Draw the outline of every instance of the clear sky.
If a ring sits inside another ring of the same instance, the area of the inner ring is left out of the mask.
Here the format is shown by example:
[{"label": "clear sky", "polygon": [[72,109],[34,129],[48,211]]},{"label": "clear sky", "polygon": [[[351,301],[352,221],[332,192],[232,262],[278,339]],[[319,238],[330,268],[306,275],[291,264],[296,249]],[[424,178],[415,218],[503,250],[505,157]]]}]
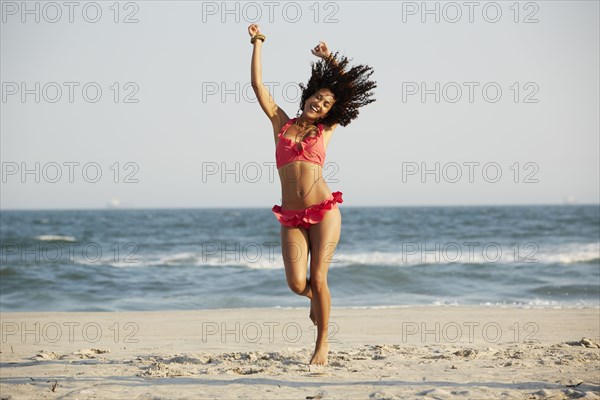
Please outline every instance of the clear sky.
[{"label": "clear sky", "polygon": [[252,48],[246,28],[256,21],[267,38],[263,48],[263,77],[277,103],[293,118],[299,107],[298,82],[308,82],[311,61],[317,61],[310,51],[321,39],[356,63],[373,66],[377,101],[360,110],[360,118],[336,130],[329,145],[324,176],[332,191],[343,191],[345,206],[599,203],[599,161],[599,1],[406,2],[346,1],[322,2],[206,2],[184,1],[78,2],[71,8],[63,3],[1,1],[1,139],[2,185],[0,205],[3,209],[104,208],[108,205],[142,208],[217,207],[272,207],[281,197],[274,156],[275,147],[270,123],[256,102],[249,84]]}]

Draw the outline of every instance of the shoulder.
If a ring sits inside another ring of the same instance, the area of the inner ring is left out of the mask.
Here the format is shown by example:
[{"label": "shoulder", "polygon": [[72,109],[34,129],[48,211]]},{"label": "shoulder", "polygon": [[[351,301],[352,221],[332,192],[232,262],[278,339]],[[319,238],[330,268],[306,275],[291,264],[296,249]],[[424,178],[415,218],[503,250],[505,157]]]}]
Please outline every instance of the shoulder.
[{"label": "shoulder", "polygon": [[328,125],[323,124],[319,124],[319,128],[321,129],[321,135],[323,136],[324,144],[325,148],[328,148],[330,142],[334,131],[337,128],[338,124]]},{"label": "shoulder", "polygon": [[335,130],[338,126],[340,124],[335,123],[331,125],[319,124],[320,128],[322,131],[322,133],[329,136],[332,135]]},{"label": "shoulder", "polygon": [[291,123],[292,119],[290,119],[284,111],[280,108],[279,107],[276,113],[271,119],[273,130],[274,135],[276,136],[279,134],[286,124]]}]

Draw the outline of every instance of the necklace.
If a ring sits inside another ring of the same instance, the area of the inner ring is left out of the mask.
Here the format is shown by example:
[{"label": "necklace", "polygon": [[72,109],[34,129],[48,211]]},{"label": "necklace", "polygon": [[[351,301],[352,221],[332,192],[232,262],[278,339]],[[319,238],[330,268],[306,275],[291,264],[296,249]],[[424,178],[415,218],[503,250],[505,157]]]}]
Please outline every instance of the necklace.
[{"label": "necklace", "polygon": [[298,143],[297,139],[299,135],[301,135],[302,133],[302,137],[301,142],[307,136],[303,134],[307,131],[309,132],[311,131],[315,128],[315,124],[310,124],[302,125],[298,122],[298,118],[297,117],[294,123],[294,124],[298,126],[299,130],[297,134],[295,135],[296,143]]},{"label": "necklace", "polygon": [[299,118],[296,118],[295,123],[297,125],[303,128],[304,128],[314,125],[309,123],[301,124],[299,122]]}]

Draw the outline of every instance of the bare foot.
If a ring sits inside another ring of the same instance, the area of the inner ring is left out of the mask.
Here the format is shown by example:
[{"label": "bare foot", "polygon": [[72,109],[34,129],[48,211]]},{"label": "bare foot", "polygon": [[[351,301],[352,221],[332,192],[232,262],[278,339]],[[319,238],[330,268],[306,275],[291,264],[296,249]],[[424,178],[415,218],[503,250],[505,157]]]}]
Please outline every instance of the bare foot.
[{"label": "bare foot", "polygon": [[328,361],[329,346],[328,343],[324,343],[321,345],[316,345],[314,353],[311,360],[309,364],[324,365],[326,365]]},{"label": "bare foot", "polygon": [[314,325],[317,325],[315,313],[314,310],[313,301],[311,298],[310,305],[310,312],[309,316],[312,321]]}]

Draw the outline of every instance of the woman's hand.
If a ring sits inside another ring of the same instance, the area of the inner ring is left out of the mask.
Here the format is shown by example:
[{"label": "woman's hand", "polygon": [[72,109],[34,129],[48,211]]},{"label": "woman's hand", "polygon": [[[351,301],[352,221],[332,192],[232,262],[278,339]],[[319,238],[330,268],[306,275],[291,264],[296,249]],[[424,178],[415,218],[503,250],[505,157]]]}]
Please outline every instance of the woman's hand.
[{"label": "woman's hand", "polygon": [[256,35],[261,33],[260,30],[260,28],[258,24],[251,24],[248,28],[248,30],[250,37],[254,37]]},{"label": "woman's hand", "polygon": [[318,57],[325,58],[329,57],[331,53],[328,47],[326,42],[322,41],[320,41],[318,45],[311,49],[312,54]]}]

